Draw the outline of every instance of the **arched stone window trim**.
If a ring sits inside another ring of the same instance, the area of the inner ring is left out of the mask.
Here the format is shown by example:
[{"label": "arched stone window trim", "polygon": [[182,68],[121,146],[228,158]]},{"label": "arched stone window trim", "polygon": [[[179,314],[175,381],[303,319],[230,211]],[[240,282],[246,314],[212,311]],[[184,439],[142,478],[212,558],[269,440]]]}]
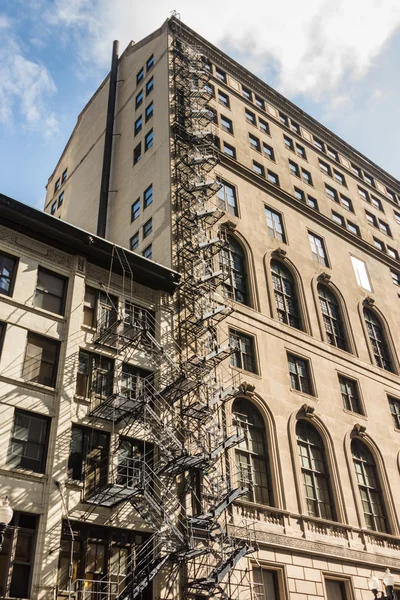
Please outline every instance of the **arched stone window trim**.
[{"label": "arched stone window trim", "polygon": [[388,322],[381,311],[375,306],[374,298],[368,297],[358,304],[358,309],[359,313],[370,360],[373,365],[377,366],[375,360],[374,354],[367,328],[364,312],[364,309],[369,310],[375,314],[381,325],[392,364],[392,370],[387,372],[398,374],[400,371],[398,358]]},{"label": "arched stone window trim", "polygon": [[[271,412],[269,408],[261,397],[253,391],[247,391],[237,395],[229,404],[227,412],[227,420],[233,425],[233,405],[236,399],[241,398],[250,402],[258,410],[264,421],[269,460],[272,493],[273,497],[273,507],[286,510],[286,502],[282,483],[283,479],[280,459],[278,449],[278,439],[275,422]],[[235,447],[231,451],[230,459],[231,469],[236,470],[235,455]]]},{"label": "arched stone window trim", "polygon": [[344,441],[344,447],[356,509],[360,528],[367,529],[364,514],[359,488],[355,472],[352,454],[351,443],[353,439],[358,439],[365,444],[374,458],[378,474],[387,516],[390,535],[399,536],[399,528],[398,519],[385,465],[382,455],[378,447],[374,441],[366,432],[364,427],[357,424],[352,429],[346,433]]},{"label": "arched stone window trim", "polygon": [[243,251],[246,269],[247,278],[248,304],[244,304],[242,305],[259,311],[259,300],[258,289],[255,274],[255,265],[253,251],[247,241],[241,233],[237,231],[236,227],[228,227],[229,221],[228,224],[222,224],[221,227],[228,239],[232,239],[235,243],[239,245]]},{"label": "arched stone window trim", "polygon": [[267,252],[264,258],[264,262],[267,285],[268,296],[270,309],[270,314],[272,318],[278,321],[278,312],[277,312],[271,268],[271,261],[279,261],[290,273],[294,280],[301,323],[301,327],[299,330],[311,335],[312,335],[310,320],[308,315],[307,306],[305,299],[305,293],[303,283],[299,272],[293,263],[287,256],[287,251],[281,248],[279,248],[271,252]]},{"label": "arched stone window trim", "polygon": [[342,523],[348,523],[347,514],[342,487],[339,475],[339,470],[336,458],[333,441],[331,436],[325,425],[319,416],[315,415],[314,408],[304,404],[301,409],[293,412],[289,419],[288,425],[288,429],[295,483],[299,509],[300,514],[309,519],[305,498],[303,491],[303,478],[298,453],[298,448],[296,430],[296,425],[299,420],[304,420],[309,422],[317,431],[320,435],[324,444],[326,462],[330,477],[332,498],[336,515],[337,522]]},{"label": "arched stone window trim", "polygon": [[313,293],[321,338],[325,342],[329,344],[324,324],[322,312],[319,299],[318,286],[321,284],[327,287],[330,292],[334,295],[338,303],[341,314],[344,329],[348,348],[344,351],[358,356],[358,354],[349,316],[347,309],[346,303],[342,294],[335,284],[331,280],[330,274],[322,273],[312,279],[311,285]]}]

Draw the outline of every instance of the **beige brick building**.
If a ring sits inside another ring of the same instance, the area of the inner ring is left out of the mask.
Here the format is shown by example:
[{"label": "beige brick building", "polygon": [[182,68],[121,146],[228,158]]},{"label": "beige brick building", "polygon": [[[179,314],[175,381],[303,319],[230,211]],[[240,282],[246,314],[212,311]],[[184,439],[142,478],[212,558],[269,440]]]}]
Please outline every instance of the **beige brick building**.
[{"label": "beige brick building", "polygon": [[[137,581],[119,597],[208,598],[294,600],[366,600],[373,597],[367,583],[373,569],[380,579],[388,566],[400,587],[399,487],[400,375],[398,326],[400,271],[398,235],[400,224],[400,183],[174,17],[153,34],[124,50],[115,73],[116,98],[105,238],[181,273],[183,279],[174,303],[174,352],[188,387],[169,400],[178,411],[175,424],[187,453],[180,467],[168,469],[179,498],[179,506],[166,500],[163,525],[155,523],[149,531],[164,527],[174,539],[174,547],[153,556],[165,562],[148,576],[149,585],[138,591]],[[110,79],[106,79],[83,111],[47,186],[46,211],[88,231],[96,233],[104,151]],[[94,506],[90,523],[137,531],[130,519],[115,521],[126,505],[110,478],[85,497]],[[97,571],[80,564],[79,577],[90,599],[101,591],[86,582],[114,575],[110,553]],[[79,489],[65,509],[86,546],[76,550],[83,555],[96,538],[94,531],[81,533],[89,520],[75,509]],[[198,457],[202,439],[207,457],[188,466],[187,457]],[[73,491],[77,485],[64,468],[63,486]],[[57,533],[52,564],[60,564]],[[156,451],[162,454],[164,442],[158,442]],[[189,546],[179,539],[176,524]],[[43,587],[37,596],[47,597]]]}]

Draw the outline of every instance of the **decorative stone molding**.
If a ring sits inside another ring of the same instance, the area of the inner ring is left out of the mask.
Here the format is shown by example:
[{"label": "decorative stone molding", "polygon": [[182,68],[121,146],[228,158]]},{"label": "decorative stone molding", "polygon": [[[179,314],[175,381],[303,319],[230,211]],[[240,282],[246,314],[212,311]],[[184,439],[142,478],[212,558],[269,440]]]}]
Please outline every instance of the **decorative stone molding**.
[{"label": "decorative stone molding", "polygon": [[280,247],[275,250],[274,250],[272,254],[281,258],[285,258],[287,254],[287,251]]},{"label": "decorative stone molding", "polygon": [[18,234],[5,227],[0,226],[0,239],[23,249],[22,251],[26,251],[46,258],[51,262],[67,268],[72,268],[72,256],[68,254],[41,243],[27,236],[20,234]]},{"label": "decorative stone molding", "polygon": [[363,437],[365,434],[366,430],[366,426],[356,423],[354,426],[352,431],[353,435],[355,435],[359,437]]},{"label": "decorative stone molding", "polygon": [[[87,263],[86,270],[86,277],[95,281],[107,289],[109,284],[109,272],[90,263]],[[133,283],[132,290],[133,299],[136,297],[153,304],[155,303],[157,297],[155,291],[136,283]],[[113,273],[111,276],[110,284],[113,289],[114,293],[122,293],[122,277]],[[130,294],[130,286],[128,290],[124,291],[126,296],[129,290]]]},{"label": "decorative stone molding", "polygon": [[235,231],[237,227],[237,224],[230,220],[223,222],[222,226],[231,231]]},{"label": "decorative stone molding", "polygon": [[305,403],[306,404],[303,404],[299,412],[306,416],[306,417],[311,418],[314,416],[315,408]]},{"label": "decorative stone molding", "polygon": [[84,257],[78,256],[77,259],[77,271],[80,273],[85,274],[86,272],[86,261]]},{"label": "decorative stone molding", "polygon": [[318,276],[318,280],[322,282],[329,283],[331,279],[331,275],[325,272],[323,272]]},{"label": "decorative stone molding", "polygon": [[367,297],[366,297],[364,301],[364,305],[369,306],[373,306],[375,302],[375,299],[369,296]]},{"label": "decorative stone molding", "polygon": [[241,383],[239,387],[239,390],[241,393],[249,395],[255,391],[255,385],[249,383],[245,381]]}]

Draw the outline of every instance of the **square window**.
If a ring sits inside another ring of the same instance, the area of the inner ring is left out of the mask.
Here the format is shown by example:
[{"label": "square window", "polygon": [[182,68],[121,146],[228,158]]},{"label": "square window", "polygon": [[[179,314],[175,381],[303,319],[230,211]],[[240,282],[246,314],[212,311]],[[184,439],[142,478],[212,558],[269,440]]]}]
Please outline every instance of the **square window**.
[{"label": "square window", "polygon": [[39,335],[28,332],[27,339],[27,343],[24,361],[22,377],[26,381],[37,383],[51,387],[55,387],[59,350],[59,342],[53,340]]},{"label": "square window", "polygon": [[358,189],[360,197],[365,201],[369,203],[370,203],[370,200],[368,192],[362,188],[361,189],[358,185]]},{"label": "square window", "polygon": [[142,67],[138,72],[136,78],[136,84],[139,85],[142,81],[144,77],[144,68]]},{"label": "square window", "polygon": [[352,201],[347,197],[341,194],[340,195],[340,199],[342,207],[349,211],[354,213],[354,209],[352,203]]},{"label": "square window", "polygon": [[333,171],[334,177],[335,180],[339,183],[344,186],[346,186],[346,182],[345,178],[343,174],[339,172],[334,169]]},{"label": "square window", "polygon": [[392,191],[388,189],[386,189],[386,193],[389,198],[394,202],[398,203],[398,200],[396,194]]},{"label": "square window", "polygon": [[296,134],[300,135],[300,126],[292,120],[291,123],[291,128]]},{"label": "square window", "polygon": [[132,204],[131,209],[131,222],[132,222],[138,218],[140,214],[140,199],[138,199]]},{"label": "square window", "polygon": [[273,148],[264,142],[263,143],[263,152],[266,157],[273,161],[275,161],[274,151]]},{"label": "square window", "polygon": [[339,200],[337,191],[333,188],[327,184],[325,182],[325,187],[327,195],[330,199],[337,203],[339,203]]},{"label": "square window", "polygon": [[221,186],[218,191],[218,198],[223,202],[224,206],[228,213],[234,216],[238,216],[238,213],[236,197],[236,187],[223,180],[219,179]]},{"label": "square window", "polygon": [[233,354],[231,354],[231,364],[236,367],[253,373],[257,373],[256,362],[254,338],[250,336],[233,329],[229,329],[229,342],[231,347],[235,350]]},{"label": "square window", "polygon": [[154,65],[154,55],[151,55],[147,61],[146,64],[146,68],[148,72]]},{"label": "square window", "polygon": [[279,186],[280,185],[279,180],[279,178],[277,174],[273,172],[268,169],[267,174],[267,179],[272,183],[277,186]]},{"label": "square window", "polygon": [[307,160],[306,152],[304,147],[297,143],[296,144],[296,149],[297,155],[304,159],[305,160]]},{"label": "square window", "polygon": [[140,143],[135,147],[134,152],[133,163],[134,165],[138,163],[140,160],[142,156],[141,143]]},{"label": "square window", "polygon": [[245,117],[247,121],[253,125],[256,125],[256,115],[251,111],[246,108],[245,109]]},{"label": "square window", "polygon": [[220,90],[218,90],[218,101],[226,107],[230,108],[229,107],[230,105],[229,96]]},{"label": "square window", "polygon": [[142,130],[143,119],[141,115],[135,122],[134,127],[134,136],[135,136]]},{"label": "square window", "polygon": [[262,132],[268,135],[270,135],[270,130],[268,122],[260,118],[259,119],[259,127]]},{"label": "square window", "polygon": [[314,395],[311,378],[309,361],[298,356],[288,353],[287,357],[290,380],[291,385],[291,389],[310,395]]},{"label": "square window", "polygon": [[153,199],[153,191],[152,184],[144,191],[143,198],[143,205],[144,209],[146,208],[152,203]]},{"label": "square window", "polygon": [[233,135],[233,124],[231,120],[225,116],[221,114],[220,119],[220,124],[222,129],[227,132]]},{"label": "square window", "polygon": [[145,139],[145,152],[151,148],[153,144],[153,131],[152,129],[146,134]]},{"label": "square window", "polygon": [[361,236],[360,230],[358,226],[358,225],[355,224],[349,221],[347,223],[347,230],[361,238]]},{"label": "square window", "polygon": [[250,147],[259,152],[261,152],[261,149],[260,140],[256,137],[249,133],[249,135]]},{"label": "square window", "polygon": [[64,191],[62,191],[58,198],[58,206],[59,208],[62,204],[64,199]]},{"label": "square window", "polygon": [[215,97],[215,86],[208,82],[204,84],[203,89],[205,91],[210,95],[210,99]]},{"label": "square window", "polygon": [[286,241],[283,224],[282,218],[281,214],[266,206],[265,207],[265,211],[267,227],[268,235],[273,238],[277,239],[281,242],[286,243]]},{"label": "square window", "polygon": [[311,173],[306,170],[303,168],[301,168],[302,176],[303,181],[309,185],[313,185],[311,174]]},{"label": "square window", "polygon": [[220,67],[215,67],[215,77],[221,81],[225,83],[227,83],[227,76],[226,72],[219,68]]},{"label": "square window", "polygon": [[368,184],[373,187],[375,187],[375,183],[373,178],[365,173],[364,174],[364,181]]},{"label": "square window", "polygon": [[320,169],[324,174],[328,176],[332,176],[332,171],[330,166],[325,162],[320,159],[319,158],[319,163]]},{"label": "square window", "polygon": [[139,232],[136,232],[130,239],[130,250],[132,251],[136,249],[138,247],[139,243]]},{"label": "square window", "polygon": [[325,248],[324,242],[322,238],[308,231],[308,235],[312,254],[313,260],[325,266],[329,266]]},{"label": "square window", "polygon": [[253,168],[254,172],[263,177],[265,177],[265,170],[264,166],[257,162],[253,160]]},{"label": "square window", "polygon": [[146,85],[146,96],[148,96],[152,91],[154,87],[154,77],[152,76],[148,81]]},{"label": "square window", "polygon": [[378,224],[377,219],[374,214],[367,212],[369,211],[365,211],[366,216],[368,223],[372,226],[376,228],[378,228]]},{"label": "square window", "polygon": [[287,116],[281,112],[279,110],[279,119],[282,124],[287,127],[289,127],[289,120]]},{"label": "square window", "polygon": [[33,303],[34,306],[51,312],[56,314],[63,315],[64,313],[66,293],[67,282],[66,278],[55,273],[39,267],[38,272],[36,287]]},{"label": "square window", "polygon": [[142,104],[144,96],[143,91],[142,89],[137,95],[135,101],[135,109],[136,109]]},{"label": "square window", "polygon": [[14,415],[14,420],[7,460],[8,465],[13,468],[18,468],[40,473],[45,473],[48,444],[48,437],[50,426],[50,419],[37,414],[23,411],[16,409]]},{"label": "square window", "polygon": [[339,383],[343,402],[344,408],[348,410],[359,414],[363,414],[363,411],[361,409],[361,403],[358,388],[357,382],[355,380],[339,375]]},{"label": "square window", "polygon": [[242,87],[242,96],[246,99],[250,101],[252,101],[252,92],[247,88],[243,86]]},{"label": "square window", "polygon": [[265,103],[263,99],[256,95],[255,96],[255,104],[260,108],[263,110],[265,110]]},{"label": "square window", "polygon": [[51,215],[54,215],[56,211],[57,207],[57,200],[56,200],[52,203],[51,208]]},{"label": "square window", "polygon": [[304,191],[296,187],[294,187],[295,197],[299,200],[303,202],[305,202],[305,195]]},{"label": "square window", "polygon": [[392,270],[391,269],[391,274],[392,280],[395,285],[400,286],[400,272],[399,272]]},{"label": "square window", "polygon": [[223,142],[223,152],[228,156],[234,159],[236,159],[236,152],[235,148],[231,146],[225,142]]},{"label": "square window", "polygon": [[152,118],[154,113],[154,109],[153,102],[152,102],[146,107],[145,112],[145,119],[146,123]]},{"label": "square window", "polygon": [[391,237],[391,232],[389,227],[388,224],[379,219],[378,218],[379,228],[382,232],[383,233]]},{"label": "square window", "polygon": [[379,250],[383,252],[385,252],[386,251],[385,246],[385,244],[381,241],[374,237],[373,239],[374,243],[374,246]]},{"label": "square window", "polygon": [[69,169],[65,169],[63,173],[62,174],[62,183],[64,183],[67,178],[68,170]]},{"label": "square window", "polygon": [[297,163],[293,162],[294,161],[289,160],[289,166],[291,174],[297,177],[300,177],[300,171],[298,166]]},{"label": "square window", "polygon": [[399,255],[397,250],[389,246],[387,246],[387,251],[388,255],[395,259],[395,260],[399,260]]},{"label": "square window", "polygon": [[142,253],[143,257],[150,259],[152,259],[152,244],[151,244],[145,248]]},{"label": "square window", "polygon": [[332,217],[333,221],[343,227],[345,226],[345,221],[344,217],[333,211],[332,212]]},{"label": "square window", "polygon": [[320,140],[314,137],[314,147],[323,152],[325,152],[325,147],[324,143]]},{"label": "square window", "polygon": [[388,399],[390,408],[391,416],[392,414],[393,423],[396,429],[400,429],[400,401],[396,398],[389,396]]},{"label": "square window", "polygon": [[377,198],[371,195],[370,197],[372,206],[377,209],[383,212],[383,207],[381,201]]},{"label": "square window", "polygon": [[143,226],[143,239],[149,236],[152,232],[152,218],[150,218]]},{"label": "square window", "polygon": [[318,203],[316,199],[309,195],[307,195],[307,204],[312,208],[316,210],[319,210],[318,205]]},{"label": "square window", "polygon": [[294,152],[294,145],[293,141],[289,136],[285,135],[284,136],[284,143],[286,148]]},{"label": "square window", "polygon": [[327,153],[329,157],[338,162],[339,162],[339,156],[337,151],[328,146],[327,147]]},{"label": "square window", "polygon": [[0,294],[6,295],[11,297],[13,292],[14,285],[17,269],[18,260],[17,258],[4,253],[0,251]]},{"label": "square window", "polygon": [[362,170],[358,167],[351,163],[351,169],[354,175],[361,179],[362,177]]}]

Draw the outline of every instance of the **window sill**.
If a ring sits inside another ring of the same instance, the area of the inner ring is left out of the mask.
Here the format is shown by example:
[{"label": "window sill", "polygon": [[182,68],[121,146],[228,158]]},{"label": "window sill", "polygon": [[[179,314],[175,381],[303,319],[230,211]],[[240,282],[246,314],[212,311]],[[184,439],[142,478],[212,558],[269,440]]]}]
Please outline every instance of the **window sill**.
[{"label": "window sill", "polygon": [[4,476],[8,475],[17,476],[22,479],[24,479],[37,482],[38,480],[41,481],[46,482],[48,478],[45,473],[39,473],[29,470],[16,467],[9,467],[5,466],[0,469],[0,474]]},{"label": "window sill", "polygon": [[75,394],[73,399],[74,399],[75,402],[81,404],[88,406],[91,404],[91,400],[89,399]]},{"label": "window sill", "polygon": [[368,420],[368,417],[364,414],[359,413],[354,411],[348,410],[350,409],[343,408],[343,412],[350,415],[350,416],[365,419],[363,420]]},{"label": "window sill", "polygon": [[319,401],[318,397],[292,388],[290,388],[290,391],[295,394],[305,398],[308,399],[310,399],[316,402],[320,402]]},{"label": "window sill", "polygon": [[59,313],[54,313],[48,310],[32,305],[32,310],[39,313],[45,316],[51,317],[53,319],[63,323],[67,321],[67,318],[63,315],[57,314]]},{"label": "window sill", "polygon": [[251,376],[256,378],[257,379],[261,380],[263,378],[257,373],[256,373],[239,368],[233,365],[229,365],[232,370],[243,374],[247,376]]},{"label": "window sill", "polygon": [[[65,316],[59,315],[34,306],[30,304],[25,304],[16,300],[10,296],[2,294],[0,295],[2,302],[12,305],[13,307],[23,309],[23,310],[49,317],[53,320],[58,322],[65,323],[67,320]],[[10,324],[14,324],[11,321]]]},{"label": "window sill", "polygon": [[43,392],[54,396],[58,393],[56,388],[47,386],[42,384],[26,381],[22,379],[15,378],[11,378],[4,375],[0,375],[0,381],[14,385],[17,385],[29,389],[33,390],[38,391],[38,390]]}]

